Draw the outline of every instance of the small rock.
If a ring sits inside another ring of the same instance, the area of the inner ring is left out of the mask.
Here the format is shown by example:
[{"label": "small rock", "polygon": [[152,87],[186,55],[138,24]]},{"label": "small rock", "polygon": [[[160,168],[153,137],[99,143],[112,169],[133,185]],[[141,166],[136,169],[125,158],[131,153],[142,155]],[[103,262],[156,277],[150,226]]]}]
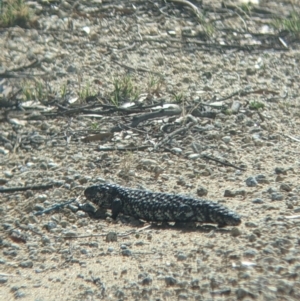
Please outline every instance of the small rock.
[{"label": "small rock", "polygon": [[166,286],[167,285],[169,286],[176,285],[178,281],[177,280],[177,279],[171,276],[166,276],[165,279]]},{"label": "small rock", "polygon": [[152,282],[152,278],[148,276],[149,277],[146,277],[141,281],[142,285],[150,285]]},{"label": "small rock", "polygon": [[283,195],[282,195],[279,193],[272,193],[271,196],[271,200],[274,201],[282,201],[284,199]]},{"label": "small rock", "polygon": [[0,276],[0,284],[3,284],[7,282],[8,280],[8,278],[4,276]]},{"label": "small rock", "polygon": [[36,201],[45,202],[43,201],[47,200],[47,195],[43,194],[38,195],[35,199]]},{"label": "small rock", "polygon": [[174,148],[171,149],[172,152],[176,154],[181,154],[182,153],[182,149],[174,147]]},{"label": "small rock", "polygon": [[[231,112],[234,114],[237,114],[239,112],[241,105],[242,104],[238,101],[233,101],[231,108]],[[240,115],[242,115],[241,113]]]},{"label": "small rock", "polygon": [[246,179],[246,185],[249,187],[254,187],[258,185],[258,184],[257,180],[253,177],[250,177]]},{"label": "small rock", "polygon": [[255,177],[256,181],[261,184],[269,184],[269,182],[266,177],[267,176],[265,176],[261,174],[256,176]]},{"label": "small rock", "polygon": [[193,160],[195,160],[199,158],[200,156],[200,154],[190,154],[188,157],[188,159]]},{"label": "small rock", "polygon": [[206,196],[208,194],[208,190],[202,186],[199,186],[197,189],[197,195],[200,197]]},{"label": "small rock", "polygon": [[287,173],[285,169],[281,167],[276,167],[275,169],[275,173],[278,174],[282,174],[286,175]]},{"label": "small rock", "polygon": [[117,240],[117,233],[115,232],[109,232],[106,236],[106,242],[116,242]]},{"label": "small rock", "polygon": [[280,190],[286,191],[289,192],[293,189],[288,185],[289,184],[284,183],[283,182],[280,186]]},{"label": "small rock", "polygon": [[180,252],[177,256],[177,260],[180,261],[184,261],[188,258],[187,257],[185,254],[181,253]]},{"label": "small rock", "polygon": [[3,173],[5,177],[10,179],[13,178],[14,174],[9,171],[4,171]]},{"label": "small rock", "polygon": [[232,228],[230,234],[232,235],[230,236],[236,237],[241,235],[242,233],[240,229],[236,227]]},{"label": "small rock", "polygon": [[57,227],[57,223],[54,221],[49,221],[45,226],[45,228],[49,231],[56,228]]},{"label": "small rock", "polygon": [[231,137],[229,136],[224,136],[222,139],[224,143],[228,144],[231,140]]},{"label": "small rock", "polygon": [[31,261],[21,261],[19,265],[24,268],[31,268],[33,266],[33,262]]},{"label": "small rock", "polygon": [[77,232],[75,231],[70,230],[69,231],[65,231],[61,234],[64,236],[69,237],[76,237],[77,236]]},{"label": "small rock", "polygon": [[121,254],[124,256],[132,256],[132,252],[128,249],[124,249],[126,250],[122,250]]},{"label": "small rock", "polygon": [[235,197],[236,195],[236,193],[230,190],[226,189],[224,193],[224,197]]},{"label": "small rock", "polygon": [[262,204],[265,202],[261,199],[259,198],[255,198],[257,199],[252,200],[252,203],[257,204]]}]

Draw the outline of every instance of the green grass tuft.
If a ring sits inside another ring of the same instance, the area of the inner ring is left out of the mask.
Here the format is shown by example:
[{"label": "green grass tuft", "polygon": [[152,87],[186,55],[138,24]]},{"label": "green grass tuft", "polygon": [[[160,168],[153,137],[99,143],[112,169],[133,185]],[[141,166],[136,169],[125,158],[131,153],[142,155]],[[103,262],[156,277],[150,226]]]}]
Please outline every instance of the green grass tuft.
[{"label": "green grass tuft", "polygon": [[0,27],[9,27],[17,25],[18,26],[23,27],[27,27],[30,22],[32,15],[30,10],[28,6],[25,2],[24,0],[8,0],[2,1],[0,0]]},{"label": "green grass tuft", "polygon": [[300,33],[300,13],[293,12],[290,16],[289,18],[279,18],[275,19],[272,23],[273,27],[280,30],[286,30],[292,33],[296,34]]}]

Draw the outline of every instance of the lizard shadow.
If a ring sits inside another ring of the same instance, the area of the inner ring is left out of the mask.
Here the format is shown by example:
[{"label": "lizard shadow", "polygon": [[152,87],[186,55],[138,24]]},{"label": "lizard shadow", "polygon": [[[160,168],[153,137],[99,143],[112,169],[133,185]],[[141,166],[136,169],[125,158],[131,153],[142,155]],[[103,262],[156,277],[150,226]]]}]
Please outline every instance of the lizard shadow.
[{"label": "lizard shadow", "polygon": [[[167,230],[180,231],[184,233],[197,232],[208,233],[212,231],[219,233],[230,233],[232,228],[224,228],[209,224],[204,224],[192,222],[188,223],[160,222],[149,222],[149,229],[161,230],[165,229]],[[106,212],[101,210],[93,214],[89,214],[90,218],[98,220],[106,220],[111,223],[119,223],[136,228],[140,228],[146,226],[148,222],[128,216],[124,215],[119,215],[116,220],[112,219],[110,214]]]}]

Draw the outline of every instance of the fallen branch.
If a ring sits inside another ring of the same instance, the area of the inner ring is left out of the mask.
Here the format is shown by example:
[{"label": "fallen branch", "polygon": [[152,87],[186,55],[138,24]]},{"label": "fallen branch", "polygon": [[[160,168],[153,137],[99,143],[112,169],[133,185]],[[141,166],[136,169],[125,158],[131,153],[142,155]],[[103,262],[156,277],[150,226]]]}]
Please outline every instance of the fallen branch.
[{"label": "fallen branch", "polygon": [[36,212],[33,214],[37,216],[40,215],[45,214],[55,210],[61,209],[67,205],[72,203],[78,199],[78,197],[75,199],[73,199],[63,203],[57,204],[51,207],[41,211]]},{"label": "fallen branch", "polygon": [[236,169],[245,171],[246,169],[239,167],[227,161],[223,161],[212,157],[207,155],[202,155],[201,157],[206,159],[214,161],[223,165],[232,167]]},{"label": "fallen branch", "polygon": [[45,190],[53,188],[56,185],[54,184],[48,184],[44,185],[38,185],[28,186],[20,187],[16,187],[0,188],[0,193],[8,193],[20,191],[35,190]]}]

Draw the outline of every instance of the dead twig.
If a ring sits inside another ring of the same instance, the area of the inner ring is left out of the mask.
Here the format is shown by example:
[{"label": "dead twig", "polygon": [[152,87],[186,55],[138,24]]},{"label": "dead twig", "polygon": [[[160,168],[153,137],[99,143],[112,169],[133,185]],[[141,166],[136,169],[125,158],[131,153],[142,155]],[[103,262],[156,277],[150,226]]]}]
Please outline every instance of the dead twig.
[{"label": "dead twig", "polygon": [[239,167],[231,163],[226,160],[225,162],[225,160],[223,161],[216,158],[214,158],[208,155],[202,155],[201,157],[206,159],[214,161],[223,165],[232,167],[236,169],[245,171],[246,169]]},{"label": "dead twig", "polygon": [[21,191],[34,190],[45,190],[53,188],[56,185],[54,184],[46,184],[44,185],[36,185],[20,187],[9,187],[5,188],[1,187],[0,189],[0,193],[8,193]]},{"label": "dead twig", "polygon": [[117,147],[100,147],[94,150],[99,151],[134,151],[147,149],[148,148],[153,146],[151,145],[147,145],[143,146],[139,146]]},{"label": "dead twig", "polygon": [[78,199],[78,198],[79,197],[75,198],[63,203],[57,204],[51,207],[41,211],[35,212],[34,215],[37,215],[35,216],[46,214],[51,212],[52,211],[60,209],[74,202]]}]

